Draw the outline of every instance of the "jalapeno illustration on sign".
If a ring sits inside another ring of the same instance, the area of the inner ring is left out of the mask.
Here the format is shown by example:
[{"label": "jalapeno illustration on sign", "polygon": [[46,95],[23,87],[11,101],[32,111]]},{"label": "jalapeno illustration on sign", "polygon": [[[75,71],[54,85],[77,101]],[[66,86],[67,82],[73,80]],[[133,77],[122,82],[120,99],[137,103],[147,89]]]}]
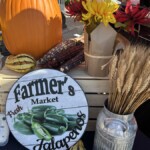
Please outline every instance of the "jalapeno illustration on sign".
[{"label": "jalapeno illustration on sign", "polygon": [[23,145],[27,148],[31,150],[65,150],[69,148],[73,145],[80,139],[84,132],[86,128],[88,120],[88,106],[86,98],[83,91],[76,81],[69,76],[59,71],[50,69],[41,69],[29,73],[21,77],[12,87],[8,95],[6,105],[6,116],[9,127],[12,133],[17,140]]}]

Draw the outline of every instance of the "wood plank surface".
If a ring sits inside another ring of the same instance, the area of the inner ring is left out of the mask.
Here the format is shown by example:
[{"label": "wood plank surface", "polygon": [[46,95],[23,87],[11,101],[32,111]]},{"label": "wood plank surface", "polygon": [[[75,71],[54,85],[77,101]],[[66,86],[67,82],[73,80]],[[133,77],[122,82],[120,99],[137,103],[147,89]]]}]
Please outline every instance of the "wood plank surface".
[{"label": "wood plank surface", "polygon": [[88,124],[87,125],[86,131],[95,131],[96,125],[96,120],[89,120]]},{"label": "wood plank surface", "polygon": [[[93,99],[87,99],[89,104],[89,118],[95,119],[94,118],[96,119],[98,115],[98,114],[101,110],[103,108],[103,104],[100,100],[99,102],[101,103],[95,106],[97,107],[93,106],[95,107],[91,106],[93,105],[92,101],[93,103]],[[5,105],[7,97],[7,93],[2,94],[1,92],[0,95],[0,105],[6,106]]]},{"label": "wood plank surface", "polygon": [[11,79],[9,78],[13,79],[17,79],[20,78],[23,74],[15,72],[9,69],[8,70],[5,66],[1,69],[3,70],[0,70],[0,78],[7,79]]},{"label": "wood plank surface", "polygon": [[105,79],[103,80],[108,80],[108,77],[97,77],[88,75],[86,68],[85,63],[84,63],[80,65],[68,72],[68,76],[69,75],[75,79],[82,79],[86,80],[84,79],[93,80],[98,80],[103,79],[101,80]]},{"label": "wood plank surface", "polygon": [[[85,63],[84,63],[80,65],[71,70],[67,73],[68,75],[75,79],[81,79],[86,80],[84,79],[93,80],[108,80],[108,77],[96,77],[88,75],[85,65]],[[3,67],[1,71],[0,69],[0,77],[3,78],[9,79],[10,78],[15,79],[19,78],[23,75],[25,74],[18,73],[10,70],[5,67]],[[37,69],[36,67],[35,71]]]},{"label": "wood plank surface", "polygon": [[2,99],[0,96],[0,105],[5,105],[6,101],[6,99]]},{"label": "wood plank surface", "polygon": [[[86,131],[94,131],[96,126],[96,122],[98,114],[102,109],[105,99],[107,99],[108,95],[103,94],[105,91],[105,93],[109,93],[109,81],[107,77],[102,77],[104,78],[98,77],[93,77],[88,75],[86,71],[85,64],[81,64],[81,65],[72,70],[67,74],[69,75],[76,80],[83,89],[87,98],[88,103],[89,107],[89,120]],[[15,81],[19,79],[23,74],[17,73],[13,71],[11,71],[4,67],[0,72],[0,108],[2,112],[5,112],[5,105],[7,97],[7,95],[10,89],[15,82]]]},{"label": "wood plank surface", "polygon": [[88,105],[91,106],[103,106],[104,102],[108,97],[108,95],[96,94],[85,94],[86,98],[87,96]]},{"label": "wood plank surface", "polygon": [[76,80],[82,88],[83,89],[85,93],[105,93],[103,92],[108,93],[109,93],[109,80]]},{"label": "wood plank surface", "polygon": [[[85,94],[85,95],[87,99],[89,107],[90,106],[103,106],[104,102],[108,97],[108,95],[96,94]],[[6,102],[7,97],[8,93],[9,92],[6,93],[0,92],[0,104],[5,104]]]},{"label": "wood plank surface", "polygon": [[5,112],[5,105],[0,105],[0,112]]},{"label": "wood plank surface", "polygon": [[13,85],[17,80],[18,79],[1,79],[0,84],[0,92],[9,92],[9,91]]},{"label": "wood plank surface", "polygon": [[[79,84],[85,93],[109,93],[109,80],[76,80]],[[5,91],[9,91],[12,86],[15,82],[15,81],[19,80],[17,78],[15,79],[16,78],[9,79],[11,78],[6,79],[8,78],[1,78],[0,81],[1,79],[0,84],[0,92]]]},{"label": "wood plank surface", "polygon": [[99,113],[102,109],[102,107],[95,108],[93,107],[89,107],[89,119],[97,119]]}]

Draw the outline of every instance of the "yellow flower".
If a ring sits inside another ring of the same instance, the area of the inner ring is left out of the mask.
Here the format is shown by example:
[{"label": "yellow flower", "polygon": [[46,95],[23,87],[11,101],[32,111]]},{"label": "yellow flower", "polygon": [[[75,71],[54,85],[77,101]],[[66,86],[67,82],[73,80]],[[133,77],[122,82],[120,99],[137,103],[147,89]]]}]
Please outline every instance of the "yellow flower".
[{"label": "yellow flower", "polygon": [[108,25],[109,21],[111,23],[116,23],[116,20],[113,14],[119,7],[120,6],[116,3],[110,0],[101,1],[99,2],[96,0],[86,0],[88,1],[83,1],[82,4],[84,8],[87,12],[86,14],[82,14],[82,19],[83,21],[87,21],[89,26],[93,20],[97,23],[103,22],[106,25]]}]

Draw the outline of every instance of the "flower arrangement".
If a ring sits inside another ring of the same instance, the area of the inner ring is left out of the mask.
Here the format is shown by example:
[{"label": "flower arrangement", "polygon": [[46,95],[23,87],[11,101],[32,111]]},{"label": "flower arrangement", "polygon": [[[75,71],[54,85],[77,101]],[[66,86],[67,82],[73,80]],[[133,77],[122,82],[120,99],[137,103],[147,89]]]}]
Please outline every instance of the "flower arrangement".
[{"label": "flower arrangement", "polygon": [[[127,37],[134,38],[135,38],[137,34],[136,30],[138,25],[146,25],[150,23],[150,19],[149,15],[150,11],[148,7],[144,6],[140,7],[142,6],[138,3],[139,4],[136,3],[140,1],[138,0],[126,0],[125,4],[120,2],[121,1],[113,0],[67,0],[66,8],[66,12],[69,16],[73,17],[75,21],[80,21],[84,23],[85,24],[84,33],[85,45],[84,49],[85,59],[87,65],[86,67],[90,76],[107,76],[108,70],[108,66],[103,69],[102,69],[109,60],[109,56],[112,56],[115,51],[114,49],[116,45],[114,45],[118,42],[123,43],[124,47],[124,41],[124,37],[119,35],[119,40],[116,38],[118,38],[117,33],[121,30],[121,34],[124,33],[122,30],[125,31],[125,34],[127,33]],[[102,72],[99,75],[98,72]],[[147,37],[147,33],[146,31],[146,35]],[[128,34],[129,31],[130,34]],[[129,41],[128,44],[130,43]],[[107,60],[106,58],[107,55]]]},{"label": "flower arrangement", "polygon": [[126,6],[124,7],[120,7],[120,9],[116,11],[115,15],[116,21],[115,27],[119,27],[129,32],[131,32],[132,35],[134,35],[135,27],[136,24],[143,25],[145,25],[150,24],[150,19],[149,17],[150,9],[146,7],[144,8],[140,8],[140,4],[134,5],[132,5],[131,1],[127,1]]},{"label": "flower arrangement", "polygon": [[86,26],[86,30],[89,34],[90,33],[101,23],[104,23],[105,26],[107,26],[109,22],[110,23],[115,24],[116,22],[115,15],[114,17],[114,12],[116,12],[119,7],[119,5],[115,2],[111,0],[100,1],[96,0],[70,0],[70,3],[69,1],[67,6],[66,4],[67,13],[69,16],[74,17],[75,20],[84,22]]},{"label": "flower arrangement", "polygon": [[146,47],[138,45],[134,45],[136,46],[128,46],[124,51],[119,53],[119,55],[115,55],[112,60],[110,64],[109,78],[110,80],[110,89],[111,89],[108,101],[108,106],[109,110],[113,112],[121,115],[134,113],[137,108],[143,103],[150,98],[150,68],[149,70],[150,62],[150,49]]},{"label": "flower arrangement", "polygon": [[86,29],[88,33],[92,32],[99,24],[103,22],[107,27],[108,23],[112,24],[116,24],[115,25],[116,28],[120,28],[126,31],[132,33],[130,34],[134,35],[135,27],[136,24],[144,25],[146,24],[150,24],[150,19],[149,15],[150,11],[147,7],[142,7],[141,9],[140,4],[138,4],[134,5],[132,1],[128,0],[127,1],[125,6],[119,5],[118,1],[116,0],[69,0],[71,1],[67,1],[66,9],[69,16],[74,17],[75,20],[84,22],[86,26]]}]

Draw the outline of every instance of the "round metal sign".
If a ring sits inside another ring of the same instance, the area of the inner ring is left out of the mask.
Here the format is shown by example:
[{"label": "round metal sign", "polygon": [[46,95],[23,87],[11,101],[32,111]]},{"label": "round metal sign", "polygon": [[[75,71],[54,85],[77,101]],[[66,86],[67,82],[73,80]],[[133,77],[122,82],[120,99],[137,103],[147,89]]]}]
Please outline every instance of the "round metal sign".
[{"label": "round metal sign", "polygon": [[86,98],[80,86],[69,76],[61,72],[56,70],[46,69],[41,69],[29,73],[23,76],[14,84],[9,93],[7,98],[6,107],[6,118],[10,129],[15,138],[23,145],[30,150],[65,150],[69,148],[77,142],[81,137],[85,131],[88,120],[88,106]]}]

